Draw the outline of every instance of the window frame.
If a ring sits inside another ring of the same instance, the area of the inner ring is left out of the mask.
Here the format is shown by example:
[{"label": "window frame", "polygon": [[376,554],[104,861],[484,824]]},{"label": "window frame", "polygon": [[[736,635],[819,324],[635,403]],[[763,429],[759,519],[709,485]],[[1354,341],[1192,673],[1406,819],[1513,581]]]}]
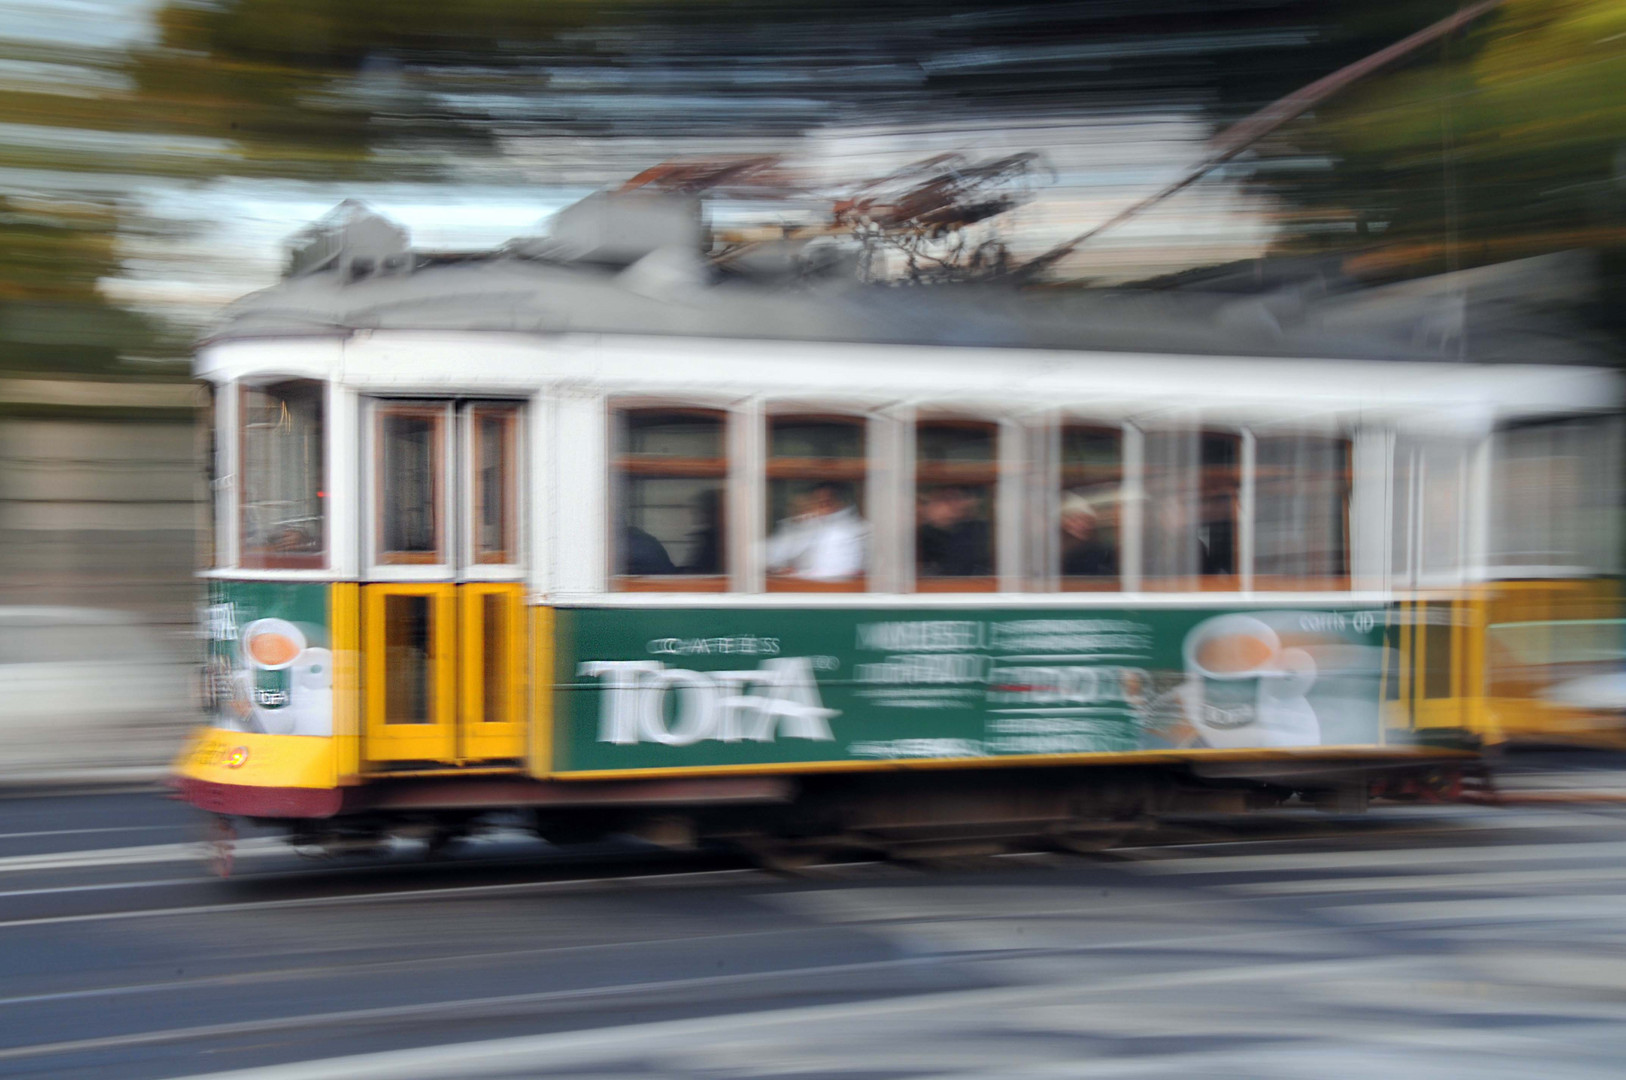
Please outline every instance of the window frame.
[{"label": "window frame", "polygon": [[[864,572],[851,579],[838,581],[805,580],[788,574],[774,574],[762,566],[764,593],[869,593],[875,576],[875,536],[873,526],[874,429],[873,417],[866,412],[812,405],[782,403],[763,410],[761,426],[762,508],[756,534],[764,551],[776,524],[770,521],[771,485],[776,480],[828,480],[852,482],[861,485],[862,499],[855,504],[860,516],[871,528]],[[852,426],[859,432],[861,453],[853,459],[831,459],[829,464],[815,465],[819,459],[786,458],[778,465],[773,455],[773,426],[781,421],[843,424]]]},{"label": "window frame", "polygon": [[[1195,527],[1204,525],[1203,505],[1210,496],[1211,476],[1222,469],[1227,475],[1228,484],[1215,486],[1230,497],[1232,568],[1231,573],[1204,573],[1199,562],[1189,574],[1157,575],[1150,572],[1149,548],[1157,529],[1152,517],[1156,502],[1149,481],[1153,475],[1143,448],[1138,464],[1137,489],[1143,502],[1139,560],[1140,591],[1159,593],[1244,593],[1251,569],[1247,530],[1251,528],[1244,501],[1250,482],[1247,429],[1242,425],[1197,422],[1188,426],[1148,425],[1142,428],[1142,445],[1161,437],[1182,436],[1194,439],[1195,453],[1191,465],[1193,473],[1182,482],[1181,489],[1194,495]],[[1235,466],[1211,467],[1204,465],[1204,440],[1221,437],[1235,446]]]},{"label": "window frame", "polygon": [[[524,554],[529,536],[527,524],[527,403],[521,400],[493,398],[470,398],[457,401],[460,460],[459,468],[461,545],[460,573],[469,580],[510,580],[523,575],[526,562]],[[509,520],[505,549],[499,553],[507,558],[489,558],[479,550],[479,521],[481,486],[479,462],[479,422],[481,414],[500,413],[505,419],[507,449],[504,470],[507,479]]]},{"label": "window frame", "polygon": [[[715,593],[731,591],[732,567],[737,561],[731,540],[731,525],[735,512],[735,432],[737,421],[734,411],[724,403],[639,397],[607,400],[606,450],[609,478],[606,506],[605,580],[608,592],[692,592]],[[623,562],[623,540],[617,529],[626,492],[625,478],[628,474],[679,479],[718,479],[722,501],[719,539],[722,547],[721,564],[716,574],[635,575],[619,572]],[[720,458],[663,458],[657,455],[629,455],[620,450],[627,416],[637,413],[653,413],[713,418],[719,421]],[[649,460],[627,460],[636,456]]]},{"label": "window frame", "polygon": [[1342,484],[1341,526],[1343,567],[1341,572],[1333,575],[1262,574],[1256,539],[1249,549],[1252,590],[1266,592],[1346,592],[1351,590],[1353,578],[1353,510],[1355,471],[1355,439],[1353,433],[1340,429],[1326,431],[1254,428],[1248,432],[1253,442],[1248,468],[1253,491],[1250,530],[1256,538],[1261,520],[1261,487],[1262,475],[1259,463],[1259,443],[1277,439],[1314,439],[1337,444],[1342,448],[1342,467],[1338,471]]},{"label": "window frame", "polygon": [[[332,436],[333,422],[330,413],[329,387],[326,380],[304,376],[269,376],[237,381],[232,397],[235,408],[230,418],[235,428],[235,437],[231,440],[236,456],[235,468],[227,474],[235,479],[233,504],[228,516],[231,523],[236,567],[247,570],[319,570],[328,568],[332,552],[332,509],[328,495],[331,491]],[[271,553],[251,549],[248,540],[248,485],[245,480],[248,460],[249,417],[249,393],[265,393],[291,383],[304,383],[314,386],[320,411],[320,457],[318,497],[321,514],[321,548],[315,553]]]},{"label": "window frame", "polygon": [[[1056,592],[1081,593],[1123,592],[1127,556],[1128,531],[1126,525],[1128,494],[1127,425],[1071,414],[1055,417],[1047,426],[1052,452],[1053,468],[1047,471],[1045,490],[1041,505],[1045,527],[1050,533],[1052,543],[1046,550],[1047,565],[1045,570]],[[1065,550],[1059,536],[1062,508],[1065,496],[1076,484],[1069,482],[1069,467],[1065,459],[1066,436],[1070,429],[1112,434],[1116,440],[1118,452],[1117,465],[1113,470],[1119,510],[1117,533],[1117,573],[1102,576],[1066,575],[1063,571]]]},{"label": "window frame", "polygon": [[[379,395],[366,400],[364,422],[366,430],[364,472],[365,540],[369,580],[409,581],[451,580],[456,572],[458,532],[456,481],[452,467],[457,445],[457,401],[452,398]],[[440,437],[434,478],[437,521],[437,549],[426,558],[423,553],[384,552],[382,523],[384,479],[381,473],[383,461],[383,418],[392,414],[438,418]]]},{"label": "window frame", "polygon": [[[1486,464],[1493,484],[1484,513],[1484,570],[1487,580],[1568,580],[1620,576],[1619,513],[1601,512],[1601,527],[1587,528],[1586,512],[1597,507],[1619,508],[1622,500],[1622,417],[1607,413],[1566,413],[1501,421],[1487,433]],[[1530,458],[1509,454],[1511,440],[1534,433],[1550,434],[1566,428],[1580,430],[1580,453],[1564,456],[1595,461],[1595,470],[1579,495],[1563,508],[1573,516],[1572,534],[1595,537],[1590,551],[1584,546],[1563,553],[1549,548],[1544,554],[1570,556],[1557,560],[1520,558],[1527,553],[1511,551],[1508,545],[1508,513],[1515,505],[1510,466]]]},{"label": "window frame", "polygon": [[[908,429],[907,442],[909,458],[909,496],[903,518],[909,521],[907,552],[913,591],[918,594],[964,593],[991,593],[1000,591],[1000,526],[1004,472],[1004,419],[957,411],[920,409]],[[938,486],[978,487],[988,489],[988,534],[990,571],[987,575],[949,576],[925,576],[920,573],[919,525],[917,515],[923,489]],[[988,462],[962,463],[922,463],[918,457],[922,428],[941,428],[986,431],[990,438],[991,456]]]}]

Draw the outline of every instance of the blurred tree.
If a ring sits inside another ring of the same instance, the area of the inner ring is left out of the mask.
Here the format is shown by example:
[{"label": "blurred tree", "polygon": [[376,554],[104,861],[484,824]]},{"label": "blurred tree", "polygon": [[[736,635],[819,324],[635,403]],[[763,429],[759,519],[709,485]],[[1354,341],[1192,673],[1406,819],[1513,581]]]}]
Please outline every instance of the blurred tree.
[{"label": "blurred tree", "polygon": [[1622,197],[1626,190],[1626,6],[1612,0],[1512,0],[1466,34],[1420,56],[1416,63],[1357,85],[1262,148],[1256,174],[1291,207],[1280,247],[1287,251],[1361,251],[1351,267],[1366,273],[1412,275],[1573,248],[1619,250],[1623,242]]},{"label": "blurred tree", "polygon": [[0,371],[87,374],[184,374],[184,364],[163,359],[185,355],[177,341],[152,319],[109,303],[99,290],[100,280],[118,273],[118,211],[113,203],[48,199],[0,198]]},{"label": "blurred tree", "polygon": [[[476,0],[450,5],[427,0],[360,0],[336,5],[325,0],[219,0],[210,4],[172,0],[155,12],[156,42],[132,50],[126,69],[146,128],[230,142],[237,152],[229,171],[252,174],[322,178],[370,175],[401,179],[430,174],[455,151],[491,147],[490,117],[460,108],[453,92],[475,86],[511,90],[557,35],[603,13],[603,5],[586,0],[540,3],[523,0]],[[412,151],[380,159],[376,151],[393,147]]]}]

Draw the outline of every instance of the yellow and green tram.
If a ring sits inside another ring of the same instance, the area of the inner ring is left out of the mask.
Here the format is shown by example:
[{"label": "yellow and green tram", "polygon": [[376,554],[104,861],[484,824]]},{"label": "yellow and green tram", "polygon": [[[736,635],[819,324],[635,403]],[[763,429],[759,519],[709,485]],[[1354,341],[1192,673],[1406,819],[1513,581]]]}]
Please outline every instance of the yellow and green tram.
[{"label": "yellow and green tram", "polygon": [[1372,791],[1444,793],[1492,747],[1521,740],[1619,744],[1619,376],[1605,369],[1364,358],[1245,354],[1203,317],[1137,320],[1141,350],[1102,346],[1112,309],[975,287],[903,290],[813,282],[793,289],[672,272],[675,226],[647,242],[514,246],[477,256],[427,256],[386,220],[359,213],[308,236],[284,282],[231,307],[198,352],[197,373],[212,389],[214,517],[206,615],[209,719],[175,763],[180,795],[215,816],[281,821],[303,842],[340,844],[412,828],[452,837],[494,811],[524,810],[542,836],[561,841],[621,831],[668,839],[908,845],[948,836],[1065,838],[1104,820],[1307,801],[1361,807]]}]

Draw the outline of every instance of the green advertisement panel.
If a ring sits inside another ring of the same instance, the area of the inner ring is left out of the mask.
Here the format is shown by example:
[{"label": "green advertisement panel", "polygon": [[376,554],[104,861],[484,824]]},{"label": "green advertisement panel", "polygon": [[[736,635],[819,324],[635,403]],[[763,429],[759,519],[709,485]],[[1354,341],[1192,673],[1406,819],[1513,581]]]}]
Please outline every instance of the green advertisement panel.
[{"label": "green advertisement panel", "polygon": [[257,733],[326,736],[332,735],[332,665],[328,584],[322,583],[242,582],[212,580],[204,621],[208,644],[205,705],[212,724],[232,730]]},{"label": "green advertisement panel", "polygon": [[1018,609],[580,609],[559,609],[555,769],[569,771],[1133,751],[1175,747],[1246,748],[1371,745],[1379,742],[1386,610],[1325,608],[1096,610]]}]

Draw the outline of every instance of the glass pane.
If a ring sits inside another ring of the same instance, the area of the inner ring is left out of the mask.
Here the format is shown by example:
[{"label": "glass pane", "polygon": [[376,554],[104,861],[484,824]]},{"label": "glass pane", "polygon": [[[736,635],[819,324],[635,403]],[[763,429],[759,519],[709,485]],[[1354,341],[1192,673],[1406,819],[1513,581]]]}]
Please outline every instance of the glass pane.
[{"label": "glass pane", "polygon": [[993,545],[994,494],[992,470],[997,457],[996,428],[990,424],[918,424],[916,428],[917,500],[917,576],[923,578],[988,576],[994,572]]},{"label": "glass pane", "polygon": [[1062,429],[1062,467],[1059,520],[1060,536],[1060,572],[1063,577],[1088,578],[1116,578],[1119,572],[1121,508],[1121,432],[1109,429],[1070,427]]},{"label": "glass pane", "polygon": [[1121,464],[1121,433],[1115,430],[1079,427],[1066,427],[1062,435],[1062,461],[1065,466],[1095,467],[1117,469]]},{"label": "glass pane", "polygon": [[1463,454],[1460,448],[1446,445],[1430,445],[1423,450],[1421,472],[1422,520],[1422,551],[1421,568],[1424,573],[1450,572],[1459,569],[1461,538],[1461,469]]},{"label": "glass pane", "polygon": [[623,413],[619,427],[621,477],[618,570],[623,575],[719,575],[725,572],[724,486],[727,467],[724,418],[716,414],[670,410],[641,410]]},{"label": "glass pane", "polygon": [[787,577],[813,581],[852,581],[867,573],[868,527],[864,520],[867,462],[867,426],[865,421],[778,416],[770,421],[767,525],[769,532],[767,556],[769,572],[779,580]]},{"label": "glass pane", "polygon": [[1347,575],[1348,442],[1338,439],[1290,436],[1261,438],[1256,442],[1255,467],[1256,512],[1255,567],[1260,575],[1318,578],[1341,577]]},{"label": "glass pane", "polygon": [[1200,526],[1198,535],[1200,571],[1203,575],[1235,575],[1237,567],[1237,528],[1241,449],[1240,437],[1226,434],[1204,433],[1202,437]]},{"label": "glass pane", "polygon": [[1615,554],[1610,549],[1617,455],[1613,449],[1612,420],[1579,420],[1502,430],[1495,435],[1497,485],[1493,493],[1494,516],[1490,542],[1493,567],[1564,567],[1604,573],[1614,566]]},{"label": "glass pane", "polygon": [[638,455],[685,458],[719,459],[724,456],[722,419],[716,416],[650,411],[637,411],[625,414],[622,429],[623,445],[620,452]]},{"label": "glass pane", "polygon": [[431,650],[432,640],[431,598],[427,596],[389,595],[384,598],[385,699],[384,706],[385,722],[389,724],[426,724],[434,722],[431,712],[434,691]]},{"label": "glass pane", "polygon": [[1147,431],[1144,438],[1146,504],[1144,518],[1143,571],[1150,584],[1165,579],[1186,579],[1196,575],[1200,563],[1198,482],[1200,451],[1196,433],[1188,431]]},{"label": "glass pane", "polygon": [[509,606],[502,595],[488,594],[482,597],[481,623],[482,629],[482,720],[486,722],[504,722],[509,719],[507,698],[508,690],[507,674],[509,639]]},{"label": "glass pane", "polygon": [[242,400],[242,546],[245,559],[250,562],[281,556],[319,556],[324,550],[323,432],[323,384],[312,381],[296,381],[260,388],[245,388]]},{"label": "glass pane", "polygon": [[771,429],[770,457],[778,459],[861,460],[865,457],[865,425],[861,422],[851,422],[793,419],[774,419]]},{"label": "glass pane", "polygon": [[474,412],[475,496],[475,536],[477,561],[484,563],[509,563],[517,561],[514,498],[515,441],[516,415],[511,410],[479,409]]},{"label": "glass pane", "polygon": [[1236,533],[1239,483],[1240,437],[1227,433],[1188,431],[1147,431],[1144,442],[1146,506],[1143,570],[1150,586],[1167,581],[1163,587],[1185,587],[1183,582],[1197,576],[1227,576],[1236,574]]},{"label": "glass pane", "polygon": [[997,460],[996,433],[992,425],[965,425],[920,424],[917,429],[917,464],[956,463],[991,463]]},{"label": "glass pane", "polygon": [[385,412],[380,416],[381,482],[380,532],[382,550],[388,554],[429,556],[431,561],[438,558],[440,534],[440,483],[442,418],[436,414],[417,412]]},{"label": "glass pane", "polygon": [[621,573],[632,575],[691,574],[713,575],[723,573],[723,483],[720,479],[632,475],[625,477]]}]

